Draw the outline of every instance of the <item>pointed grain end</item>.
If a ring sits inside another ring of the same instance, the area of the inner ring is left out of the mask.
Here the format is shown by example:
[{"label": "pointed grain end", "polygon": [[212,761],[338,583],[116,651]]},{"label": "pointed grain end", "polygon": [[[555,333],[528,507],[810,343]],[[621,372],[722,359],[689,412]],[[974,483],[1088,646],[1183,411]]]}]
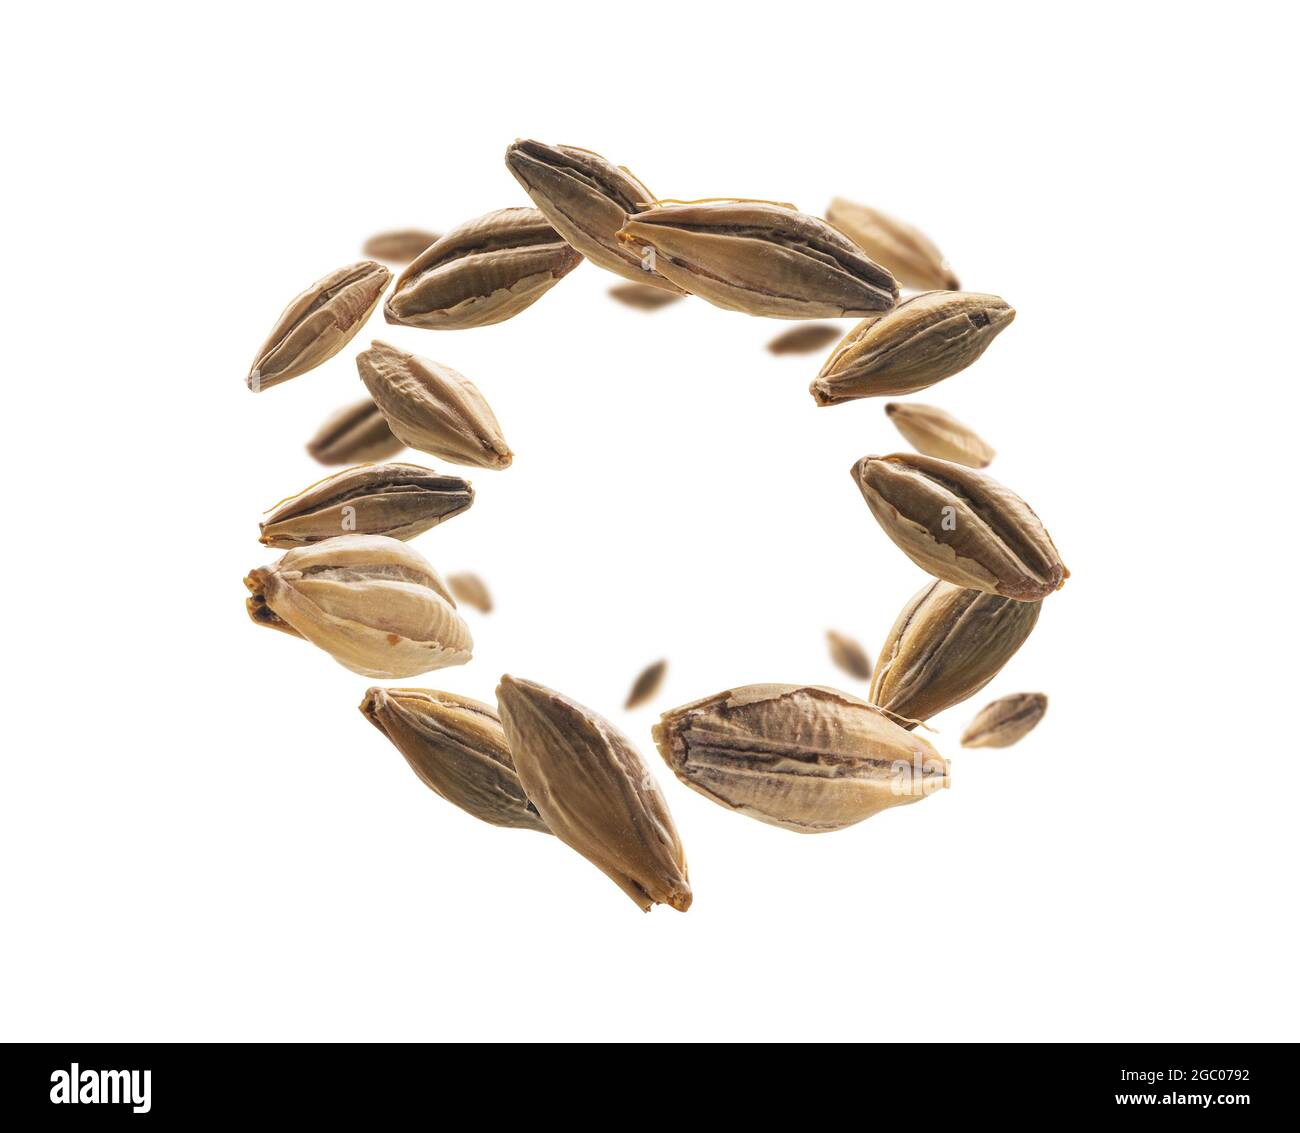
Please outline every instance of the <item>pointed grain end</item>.
[{"label": "pointed grain end", "polygon": [[359,707],[359,711],[376,727],[381,727],[376,716],[387,700],[387,690],[381,686],[373,686],[367,690]]},{"label": "pointed grain end", "polygon": [[689,888],[674,891],[669,895],[665,903],[680,912],[686,912],[690,907],[693,900],[693,894]]},{"label": "pointed grain end", "polygon": [[868,466],[870,462],[880,458],[875,455],[868,455],[861,458],[852,465],[850,470],[850,474],[855,483],[861,484],[865,476]]},{"label": "pointed grain end", "polygon": [[833,393],[820,378],[810,384],[809,391],[818,407],[824,407],[836,404],[837,400]]}]

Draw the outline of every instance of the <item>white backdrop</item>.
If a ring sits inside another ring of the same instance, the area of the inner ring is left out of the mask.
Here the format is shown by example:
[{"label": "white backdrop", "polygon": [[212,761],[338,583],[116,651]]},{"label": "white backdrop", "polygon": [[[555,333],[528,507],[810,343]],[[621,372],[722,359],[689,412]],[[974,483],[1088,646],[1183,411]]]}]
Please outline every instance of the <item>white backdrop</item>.
[{"label": "white backdrop", "polygon": [[[4,1039],[1295,1039],[1294,455],[1295,75],[1278,9],[1093,6],[1086,20],[1040,6],[850,4],[617,11],[608,6],[231,5],[210,14],[142,4],[11,15],[0,78],[11,114],[5,213],[7,710],[0,811]],[[363,394],[349,349],[313,373],[254,397],[242,383],[253,354],[286,301],[387,226],[446,228],[490,209],[528,203],[501,161],[507,143],[525,136],[590,147],[632,168],[662,197],[755,196],[819,212],[838,193],[896,212],[935,237],[968,287],[1005,295],[1019,316],[975,367],[920,396],[975,426],[1000,452],[991,472],[1039,510],[1073,574],[1022,651],[982,695],[937,719],[933,743],[954,761],[952,790],[837,834],[804,837],[728,814],[675,781],[649,742],[658,710],[753,680],[852,685],[829,664],[823,634],[834,626],[877,651],[896,612],[925,579],[881,534],[848,476],[856,457],[906,447],[874,400],[817,410],[805,389],[821,357],[770,358],[763,344],[786,326],[686,301],[649,315],[610,302],[611,276],[585,263],[526,313],[493,328],[447,333],[372,324],[363,332],[454,366],[481,386],[517,456],[507,472],[473,471],[475,507],[414,543],[441,571],[479,571],[498,601],[490,616],[465,611],[477,643],[471,664],[408,681],[489,700],[503,671],[543,682],[608,715],[637,743],[667,793],[689,857],[695,907],[641,914],[603,875],[554,839],[481,825],[429,793],[355,709],[368,683],[304,643],[256,628],[244,616],[242,574],[276,556],[255,542],[260,511],[321,475],[301,446],[331,409]],[[1052,707],[1036,733],[1008,751],[961,751],[956,737],[983,702],[1022,689],[1047,691]],[[634,674],[660,655],[671,663],[662,696],[635,714],[619,709]]]}]

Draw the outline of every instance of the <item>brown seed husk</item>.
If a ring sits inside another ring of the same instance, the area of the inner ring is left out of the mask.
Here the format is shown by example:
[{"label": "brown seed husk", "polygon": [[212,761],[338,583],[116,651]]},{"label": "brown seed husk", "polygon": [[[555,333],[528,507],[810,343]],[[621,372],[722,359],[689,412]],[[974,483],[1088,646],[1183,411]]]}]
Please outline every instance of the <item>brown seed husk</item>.
[{"label": "brown seed husk", "polygon": [[579,264],[583,257],[567,244],[536,209],[510,208],[486,214],[452,230],[418,255],[399,276],[383,311],[388,323],[434,329],[464,329],[500,323],[526,309]]},{"label": "brown seed husk", "polygon": [[401,452],[406,446],[394,436],[385,418],[371,398],[367,397],[332,413],[306,445],[307,452],[321,464],[329,466],[383,461]]},{"label": "brown seed husk", "polygon": [[411,464],[371,464],[351,468],[328,477],[276,505],[260,525],[260,542],[270,547],[289,548],[306,545],[347,533],[383,535],[406,541],[470,508],[475,496],[469,481]]},{"label": "brown seed husk", "polygon": [[891,271],[903,286],[924,290],[958,290],[958,280],[938,248],[915,227],[879,211],[836,196],[832,201],[826,213],[827,220],[854,241],[873,259]]},{"label": "brown seed husk", "polygon": [[629,217],[618,236],[645,257],[652,249],[656,270],[681,288],[720,307],[760,316],[796,319],[865,316],[893,308],[899,292],[891,274],[870,259],[844,235],[820,219],[773,202],[720,200],[657,206]]},{"label": "brown seed husk", "polygon": [[670,292],[661,288],[643,284],[627,283],[613,286],[608,291],[609,296],[624,305],[640,310],[653,311],[682,299],[681,293]]},{"label": "brown seed husk", "polygon": [[1004,748],[1013,745],[1035,728],[1042,719],[1047,709],[1048,697],[1041,693],[1018,693],[993,701],[978,713],[962,735],[961,745],[968,748]]},{"label": "brown seed husk", "polygon": [[361,713],[394,744],[423,783],[440,796],[475,817],[497,826],[550,832],[521,787],[496,710],[479,702],[450,693],[424,689],[371,687],[360,706]]},{"label": "brown seed husk", "polygon": [[244,581],[252,596],[245,603],[253,622],[287,632],[312,642],[350,670],[372,678],[399,679],[470,660],[472,639],[443,580],[425,559],[405,543],[379,535],[346,535],[291,550],[275,563],[251,571]]},{"label": "brown seed husk", "polygon": [[904,607],[881,648],[869,695],[870,701],[895,716],[909,728],[967,699],[986,686],[1020,648],[1035,626],[1041,612],[1041,603],[1016,601],[936,580],[920,590]]},{"label": "brown seed husk", "polygon": [[1018,496],[985,474],[946,461],[911,453],[864,457],[853,466],[852,474],[866,502],[885,533],[917,565],[934,576],[955,584],[1024,601],[1038,601],[1060,588],[1070,574],[1037,514]]},{"label": "brown seed husk", "polygon": [[484,614],[490,613],[494,607],[491,594],[483,580],[476,574],[468,571],[449,575],[447,581],[457,599]]},{"label": "brown seed husk", "polygon": [[859,642],[852,638],[829,629],[826,634],[832,661],[845,673],[859,680],[870,680],[872,673],[872,665],[869,655]]},{"label": "brown seed husk", "polygon": [[402,265],[407,264],[440,239],[440,234],[422,229],[401,229],[378,233],[367,240],[363,248],[363,254],[374,259]]},{"label": "brown seed husk", "polygon": [[500,717],[521,784],[552,833],[607,874],[643,911],[661,902],[685,912],[692,900],[684,852],[662,793],[634,747],[615,727],[594,712],[541,685],[504,675],[496,692]]},{"label": "brown seed husk", "polygon": [[508,169],[551,223],[570,245],[597,265],[640,284],[680,294],[679,288],[645,262],[639,251],[626,246],[617,235],[630,214],[641,211],[654,201],[654,195],[626,168],[615,166],[597,153],[571,146],[551,146],[535,140],[518,140],[507,148],[505,159]]},{"label": "brown seed husk", "polygon": [[768,351],[775,355],[802,354],[815,352],[835,341],[841,334],[839,327],[831,323],[807,323],[793,327],[772,339],[767,346]]},{"label": "brown seed husk", "polygon": [[889,402],[885,407],[885,412],[904,438],[916,449],[923,454],[974,468],[983,468],[990,464],[996,454],[994,449],[972,430],[944,411],[936,407],[912,403]]},{"label": "brown seed husk", "polygon": [[884,316],[866,319],[850,331],[832,353],[809,388],[818,406],[827,406],[865,397],[905,395],[924,389],[963,370],[979,358],[996,336],[1014,319],[1015,311],[998,296],[965,292],[933,291],[910,297]]},{"label": "brown seed husk", "polygon": [[632,710],[642,705],[654,697],[662,684],[666,671],[667,662],[664,658],[649,665],[637,676],[630,689],[624,705],[625,710]]},{"label": "brown seed husk", "polygon": [[367,321],[392,277],[387,269],[372,261],[364,261],[337,270],[319,280],[292,301],[282,314],[256,356],[246,382],[251,391],[259,392],[308,372],[341,351]]},{"label": "brown seed husk", "polygon": [[370,349],[356,356],[358,372],[393,433],[407,445],[458,464],[497,469],[508,467],[513,457],[494,414],[475,385],[452,368],[396,348],[386,343],[373,341]]},{"label": "brown seed husk", "polygon": [[725,808],[801,833],[829,832],[853,825],[887,808],[913,802],[948,785],[949,766],[927,741],[904,730],[876,708],[851,695],[820,686],[754,685],[726,691],[665,713],[652,732],[661,755],[683,783]]}]

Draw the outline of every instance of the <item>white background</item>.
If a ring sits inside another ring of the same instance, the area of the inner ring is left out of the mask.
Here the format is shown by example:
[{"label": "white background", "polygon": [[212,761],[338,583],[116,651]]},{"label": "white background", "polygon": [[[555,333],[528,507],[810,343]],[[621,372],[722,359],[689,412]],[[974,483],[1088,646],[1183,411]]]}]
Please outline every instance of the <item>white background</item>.
[{"label": "white background", "polygon": [[[173,5],[66,6],[10,13],[0,77],[9,119],[5,188],[5,726],[0,812],[0,1031],[6,1039],[638,1039],[643,1040],[1296,1039],[1295,326],[1294,29],[1275,6],[945,6],[798,5],[657,7],[316,4],[183,10]],[[807,838],[729,814],[672,779],[648,738],[657,711],[748,681],[847,683],[826,658],[823,630],[835,626],[877,651],[899,607],[925,580],[876,527],[847,473],[856,457],[905,447],[875,400],[818,410],[805,390],[821,356],[772,359],[763,344],[787,325],[684,302],[648,316],[606,298],[613,277],[586,263],[523,315],[493,328],[445,334],[373,323],[364,332],[453,365],[481,386],[517,456],[508,472],[472,471],[476,506],[414,544],[442,571],[478,570],[498,600],[491,616],[465,611],[477,643],[471,664],[411,681],[488,699],[503,671],[543,682],[610,716],[638,744],[666,791],[689,856],[695,907],[642,914],[595,868],[551,838],[481,825],[428,792],[355,709],[368,683],[304,643],[254,627],[243,614],[243,573],[275,556],[255,542],[260,511],[321,475],[301,447],[327,413],[362,394],[349,349],[313,373],[254,397],[242,383],[253,354],[287,300],[388,226],[446,228],[490,209],[528,203],[501,161],[507,143],[525,136],[590,147],[634,169],[661,197],[755,196],[819,212],[839,193],[905,216],[937,239],[968,288],[1002,293],[1019,316],[976,366],[919,397],[971,423],[1000,450],[992,470],[1043,516],[1073,574],[1022,651],[978,698],[936,719],[935,745],[954,761],[952,790],[839,833]],[[1042,727],[1009,751],[961,751],[956,739],[976,708],[997,695],[1040,688],[1052,698]],[[619,709],[633,675],[662,654],[670,675],[653,709]]]}]

